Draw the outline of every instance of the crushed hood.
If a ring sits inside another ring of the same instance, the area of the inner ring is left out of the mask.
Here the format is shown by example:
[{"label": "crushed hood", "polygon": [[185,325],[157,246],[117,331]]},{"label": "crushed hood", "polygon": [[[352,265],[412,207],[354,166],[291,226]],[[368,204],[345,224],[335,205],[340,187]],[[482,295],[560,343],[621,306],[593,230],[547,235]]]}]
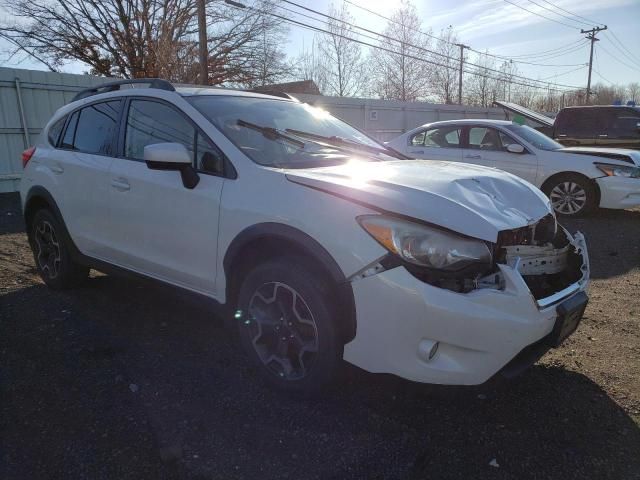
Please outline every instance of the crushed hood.
[{"label": "crushed hood", "polygon": [[548,199],[534,186],[515,176],[496,169],[468,164],[428,160],[399,160],[382,162],[362,162],[352,161],[342,165],[322,168],[285,170],[286,177],[293,182],[353,200],[376,209],[416,218],[473,237],[492,242],[497,240],[498,232],[530,225],[552,212]]}]

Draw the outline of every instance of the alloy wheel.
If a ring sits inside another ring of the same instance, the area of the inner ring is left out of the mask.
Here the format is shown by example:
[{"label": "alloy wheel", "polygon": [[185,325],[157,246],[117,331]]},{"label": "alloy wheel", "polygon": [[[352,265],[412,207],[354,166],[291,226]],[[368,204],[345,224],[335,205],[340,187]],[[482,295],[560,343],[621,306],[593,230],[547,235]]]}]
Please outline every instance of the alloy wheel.
[{"label": "alloy wheel", "polygon": [[569,181],[565,181],[555,186],[551,191],[549,196],[553,207],[557,212],[568,215],[574,215],[581,211],[585,206],[587,202],[587,194],[583,187],[577,183]]},{"label": "alloy wheel", "polygon": [[279,282],[270,282],[262,285],[255,291],[250,300],[244,325],[249,339],[260,360],[271,373],[286,380],[297,380],[305,377],[315,361],[318,350],[318,329],[310,309],[302,296],[289,285]]},{"label": "alloy wheel", "polygon": [[50,279],[54,279],[58,276],[61,262],[60,246],[57,239],[54,228],[48,221],[43,220],[37,224],[34,234],[34,239],[37,247],[36,258],[39,267],[42,272],[47,274]]}]

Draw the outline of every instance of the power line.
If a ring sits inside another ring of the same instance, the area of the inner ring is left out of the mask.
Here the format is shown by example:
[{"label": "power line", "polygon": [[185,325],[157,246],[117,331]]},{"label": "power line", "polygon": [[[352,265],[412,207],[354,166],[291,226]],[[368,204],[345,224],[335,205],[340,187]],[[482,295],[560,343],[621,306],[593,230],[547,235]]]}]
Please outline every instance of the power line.
[{"label": "power line", "polygon": [[560,13],[550,8],[540,4],[533,0],[527,0],[531,3],[552,13],[567,19],[571,21],[591,27],[593,26],[593,24],[580,21],[581,20],[576,20],[573,18],[562,13]]},{"label": "power line", "polygon": [[[458,62],[459,59],[448,55],[411,44],[401,42],[397,39],[381,33],[376,32],[335,17],[331,16],[289,0],[281,0],[284,2],[313,13],[355,28],[365,31],[394,42],[402,43],[412,48],[445,58],[446,60]],[[502,75],[502,71],[468,62],[466,64]],[[512,75],[512,77],[530,81],[537,82],[537,80],[519,75]],[[580,88],[572,85],[561,85],[570,88]],[[369,36],[361,35],[374,40],[379,40]],[[328,22],[318,19],[313,19],[317,21],[321,21],[326,24]],[[317,27],[304,24],[308,27],[317,28]],[[332,32],[325,32],[334,35],[336,34]],[[447,68],[451,68],[451,66],[447,66]]]},{"label": "power line", "polygon": [[640,66],[640,62],[626,47],[618,38],[613,32],[610,32],[613,38],[618,42],[619,46],[614,42],[611,42],[613,46],[629,60],[636,65]]},{"label": "power line", "polygon": [[[520,60],[514,60],[517,58],[528,56],[530,55],[527,55],[508,57],[500,55],[492,54],[474,49],[470,47],[469,49],[477,54],[492,57],[503,60],[513,60],[514,63],[519,63],[537,66],[578,66],[576,65],[559,65],[541,64]],[[344,2],[387,21],[405,27],[401,23],[367,8],[357,4],[349,0],[343,0]],[[410,29],[410,30],[434,39],[441,42],[443,39],[437,36],[418,29]],[[446,42],[454,47],[455,43],[444,40]],[[560,50],[566,47],[561,47],[553,50]],[[576,42],[567,45],[567,47],[572,45]],[[578,40],[577,42],[581,42],[583,40]]]},{"label": "power line", "polygon": [[[599,71],[594,68],[594,72],[602,79],[612,85],[614,85],[614,83],[610,81],[602,75]],[[600,67],[597,56],[597,52],[594,52],[594,61],[598,68],[599,69]]]},{"label": "power line", "polygon": [[640,71],[640,68],[628,64],[620,59],[614,55],[609,51],[602,45],[601,46],[602,50],[606,52],[612,58],[628,68],[636,71]]},{"label": "power line", "polygon": [[[548,54],[544,57],[540,56],[538,60],[541,61],[546,61],[561,57],[581,49],[588,43],[583,39],[578,41],[579,44],[571,48],[567,48],[563,47],[554,53]],[[578,66],[576,65],[545,64],[530,62],[522,60],[517,60],[515,56],[513,58],[504,56],[501,56],[483,53],[474,49],[472,50],[477,53],[496,57],[505,61],[512,61],[515,63],[519,63],[532,65],[537,66]]]},{"label": "power line", "polygon": [[509,0],[504,0],[505,2],[510,4],[529,13],[540,17],[553,22],[578,30],[580,30],[580,28],[560,21],[546,16],[528,9]]},{"label": "power line", "polygon": [[[334,36],[358,43],[369,47],[375,49],[398,55],[398,52],[382,46],[373,44],[348,36],[333,32],[289,18],[283,16],[270,11],[260,10],[253,7],[245,6],[242,8],[247,8],[261,14],[266,14],[278,18],[287,23],[295,25],[309,30]],[[514,81],[509,82],[511,83],[537,89],[550,89],[561,92],[570,89],[579,89],[579,87],[570,85],[556,84],[560,86],[568,87],[565,89],[553,88],[548,85],[538,85]],[[455,66],[440,63],[410,54],[402,54],[404,57],[449,69],[455,69]],[[494,77],[474,71],[464,70],[464,72],[473,75],[498,81],[504,81],[504,78]],[[542,83],[530,78],[513,75],[513,77],[521,78],[535,82]],[[485,68],[485,70],[489,70],[502,74],[500,71]],[[441,54],[441,55],[453,60],[458,60]],[[414,45],[406,44],[411,47],[418,48]],[[484,67],[473,64],[469,64],[482,68]],[[427,50],[430,53],[437,53]],[[397,41],[395,38],[391,40]]]},{"label": "power line", "polygon": [[586,21],[588,26],[599,25],[601,24],[599,23],[569,11],[547,0],[541,0],[548,4],[553,6],[559,10],[560,10],[568,14]]},{"label": "power line", "polygon": [[[567,45],[544,51],[535,53],[517,55],[513,55],[508,58],[514,58],[545,57],[557,54],[559,52],[565,53],[565,52],[572,48],[576,48],[577,46],[581,46],[586,43],[583,39],[579,39]],[[582,45],[576,45],[580,43]]]},{"label": "power line", "polygon": [[566,75],[577,71],[582,70],[588,66],[588,64],[583,64],[578,68],[574,69],[561,73],[552,75],[548,77],[541,78],[542,81],[557,77]]}]

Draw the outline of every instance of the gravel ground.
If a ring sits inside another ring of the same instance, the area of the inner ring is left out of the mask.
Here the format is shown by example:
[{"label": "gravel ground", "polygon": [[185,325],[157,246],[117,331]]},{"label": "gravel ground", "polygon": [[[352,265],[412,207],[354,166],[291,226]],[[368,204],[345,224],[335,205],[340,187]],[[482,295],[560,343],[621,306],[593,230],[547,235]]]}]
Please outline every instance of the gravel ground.
[{"label": "gravel ground", "polygon": [[0,479],[72,478],[319,479],[477,479],[484,478],[551,479],[640,479],[640,296],[640,211],[602,212],[583,220],[566,222],[568,228],[586,233],[592,259],[593,284],[586,316],[578,331],[559,349],[552,351],[520,378],[490,386],[456,388],[421,385],[384,375],[372,375],[347,365],[340,387],[325,397],[311,401],[294,400],[265,388],[237,351],[219,318],[169,289],[146,282],[96,274],[80,289],[64,293],[49,291],[37,277],[24,232],[16,195],[0,195]]}]

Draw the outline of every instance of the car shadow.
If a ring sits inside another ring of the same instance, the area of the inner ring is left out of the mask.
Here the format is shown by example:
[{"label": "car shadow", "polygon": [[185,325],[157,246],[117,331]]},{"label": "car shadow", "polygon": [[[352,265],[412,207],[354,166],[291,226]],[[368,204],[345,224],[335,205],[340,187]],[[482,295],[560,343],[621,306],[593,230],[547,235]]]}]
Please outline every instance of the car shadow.
[{"label": "car shadow", "polygon": [[335,389],[321,397],[303,399],[269,390],[245,361],[230,332],[222,328],[223,319],[168,288],[116,277],[101,276],[90,279],[85,287],[70,292],[53,292],[40,285],[15,290],[0,297],[0,340],[4,359],[2,432],[8,443],[8,458],[36,458],[45,468],[51,462],[62,476],[70,476],[76,463],[88,472],[99,466],[106,476],[117,476],[120,467],[142,468],[163,478],[166,467],[179,478],[398,478],[636,478],[640,469],[640,430],[632,418],[586,375],[556,367],[536,366],[514,381],[475,387],[444,387],[418,384],[387,375],[376,375],[345,365],[344,375]]},{"label": "car shadow", "polygon": [[580,231],[585,235],[591,263],[591,277],[595,279],[603,279],[618,276],[640,266],[640,242],[636,241],[640,238],[640,210],[612,210],[600,209],[586,217],[574,219],[559,218],[559,222],[571,232]]}]

